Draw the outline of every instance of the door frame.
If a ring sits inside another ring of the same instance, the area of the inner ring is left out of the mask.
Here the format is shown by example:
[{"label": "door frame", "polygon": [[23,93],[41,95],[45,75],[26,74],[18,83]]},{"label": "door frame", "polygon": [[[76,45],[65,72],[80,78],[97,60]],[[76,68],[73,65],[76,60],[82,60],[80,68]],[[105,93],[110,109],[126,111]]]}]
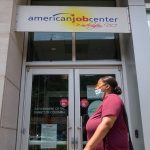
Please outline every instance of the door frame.
[{"label": "door frame", "polygon": [[[69,86],[68,84],[69,90],[68,94],[69,103],[69,107],[70,105],[68,112],[69,116],[70,116],[67,120],[67,125],[68,127],[67,132],[69,131],[69,134],[67,133],[67,139],[71,139],[72,141],[72,137],[74,136],[74,102],[73,79],[73,69],[31,69],[27,71],[26,85],[25,90],[24,107],[23,117],[22,124],[23,133],[22,134],[22,147],[21,145],[22,150],[27,150],[28,148],[28,140],[27,140],[29,136],[29,132],[30,114],[31,103],[32,85],[32,80],[33,75],[60,75],[67,74],[68,76],[68,80]],[[67,140],[67,149],[70,150],[72,149],[72,144],[70,140]]]},{"label": "door frame", "polygon": [[[30,110],[31,102],[32,80],[32,75],[35,74],[33,75],[39,74],[37,75],[51,74],[67,74],[68,72],[68,76],[70,73],[69,80],[69,86],[73,88],[68,89],[72,91],[70,91],[68,97],[69,95],[70,104],[68,105],[72,106],[69,108],[73,108],[68,112],[74,112],[74,108],[79,108],[76,106],[80,106],[80,100],[79,102],[80,96],[80,88],[76,88],[77,87],[81,87],[79,86],[80,84],[79,75],[82,74],[101,74],[99,73],[106,74],[115,74],[117,78],[117,80],[120,75],[120,80],[118,80],[119,85],[122,87],[122,83],[121,80],[122,76],[120,71],[120,67],[116,66],[114,67],[101,67],[103,68],[97,67],[90,67],[92,68],[87,67],[81,68],[83,67],[73,68],[72,67],[61,69],[48,67],[44,68],[37,68],[33,67],[29,69],[28,67],[26,70],[25,89],[25,93],[28,91],[30,91],[28,94],[24,94],[23,110],[22,117],[22,121],[19,125],[19,126],[21,130],[21,140],[20,138],[21,144],[21,150],[25,150],[28,149],[28,144],[23,144],[25,143],[22,141],[26,141],[26,143],[28,143],[26,136],[24,134],[28,133],[28,131],[30,131],[25,129],[29,129],[29,124],[26,123],[26,124],[23,122],[30,122]],[[71,127],[76,130],[74,130],[73,129],[72,134],[68,135],[68,139],[70,139],[75,135],[74,139],[75,139],[74,143],[76,144],[76,138],[80,136],[80,140],[78,140],[78,146],[81,147],[82,147],[82,140],[81,129],[81,125],[79,121],[75,121],[77,122],[76,126],[78,127],[76,128],[75,128],[72,120],[74,119],[79,120],[79,119],[74,118],[69,122],[71,123],[69,127]],[[76,102],[74,107],[72,105],[75,103],[71,103],[71,98],[72,96],[73,98],[72,102],[74,99]],[[25,118],[25,112],[29,112],[28,114],[28,118]],[[80,116],[80,111],[77,111],[77,115],[75,116]],[[71,145],[69,142],[68,146],[69,150],[71,149]],[[72,78],[74,78],[79,82],[74,82],[73,84],[74,79]],[[75,86],[76,89],[78,89],[74,92],[73,90]],[[31,100],[27,103],[28,102],[25,99]],[[73,73],[73,71],[75,68],[75,73]],[[54,71],[55,69],[55,73]]]},{"label": "door frame", "polygon": [[[83,145],[82,134],[82,120],[81,116],[79,120],[80,112],[80,75],[97,74],[104,74],[102,75],[107,74],[105,75],[110,74],[115,74],[117,81],[119,86],[122,86],[120,72],[117,68],[115,69],[114,67],[113,69],[107,68],[108,69],[104,68],[106,69],[75,69],[75,82],[76,80],[75,85],[75,107],[77,111],[75,113],[75,123],[77,124],[75,124],[75,147],[79,147],[79,150],[83,148],[82,143]],[[80,138],[80,139],[77,138],[81,137]],[[78,145],[80,146],[76,146],[76,145]]]}]

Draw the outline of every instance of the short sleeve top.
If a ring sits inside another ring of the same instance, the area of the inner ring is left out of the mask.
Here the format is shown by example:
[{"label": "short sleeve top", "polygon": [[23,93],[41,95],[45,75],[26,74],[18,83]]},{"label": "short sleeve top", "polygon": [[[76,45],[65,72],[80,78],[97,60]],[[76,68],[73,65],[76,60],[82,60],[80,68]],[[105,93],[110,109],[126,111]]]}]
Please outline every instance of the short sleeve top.
[{"label": "short sleeve top", "polygon": [[87,138],[88,140],[91,138],[99,124],[101,123],[103,117],[109,116],[113,116],[117,117],[117,119],[114,124],[113,126],[106,136],[104,141],[105,141],[104,143],[100,142],[95,149],[96,150],[101,150],[105,149],[103,148],[103,144],[105,148],[107,150],[129,150],[128,137],[128,130],[124,120],[123,109],[123,103],[121,99],[118,95],[114,94],[110,94],[106,96],[103,101],[97,109],[95,113],[90,117],[86,125],[87,134]]}]

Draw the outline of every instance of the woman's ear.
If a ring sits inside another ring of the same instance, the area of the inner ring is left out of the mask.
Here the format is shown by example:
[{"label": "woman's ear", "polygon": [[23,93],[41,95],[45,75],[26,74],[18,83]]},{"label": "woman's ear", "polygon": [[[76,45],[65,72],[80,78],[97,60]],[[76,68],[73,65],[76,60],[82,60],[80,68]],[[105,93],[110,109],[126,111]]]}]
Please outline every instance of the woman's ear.
[{"label": "woman's ear", "polygon": [[106,88],[107,90],[111,88],[109,84],[106,84]]}]

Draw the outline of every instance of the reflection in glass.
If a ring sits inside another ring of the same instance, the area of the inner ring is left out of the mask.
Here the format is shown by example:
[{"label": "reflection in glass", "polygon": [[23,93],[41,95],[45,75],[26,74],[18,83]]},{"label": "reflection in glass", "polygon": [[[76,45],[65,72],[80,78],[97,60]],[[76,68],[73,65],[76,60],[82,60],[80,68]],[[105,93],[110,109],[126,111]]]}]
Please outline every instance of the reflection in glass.
[{"label": "reflection in glass", "polygon": [[[29,141],[29,150],[66,150],[67,148],[67,129],[68,103],[68,76],[66,75],[35,75],[34,77],[33,75],[32,92],[31,105],[30,120]],[[65,101],[64,105],[63,101]]]},{"label": "reflection in glass", "polygon": [[68,33],[60,32],[62,33],[54,32],[35,32],[33,33],[29,33],[28,48],[27,61],[56,61],[67,60],[71,60],[72,58],[72,33]]},{"label": "reflection in glass", "polygon": [[120,53],[119,44],[118,35],[113,33],[76,33],[76,54],[77,60],[113,60],[120,60]]},{"label": "reflection in glass", "polygon": [[[29,33],[28,48],[27,57],[27,61],[72,61],[73,58],[72,53],[73,47],[75,50],[75,56],[74,56],[76,60],[121,60],[119,42],[119,38],[118,34],[110,33],[76,33],[76,39],[72,38],[72,33],[68,33],[60,32],[61,33],[55,32],[35,32],[33,33]],[[71,44],[74,43],[76,44]]]},{"label": "reflection in glass", "polygon": [[93,1],[89,0],[31,0],[31,5],[42,5],[47,6],[45,5],[52,6],[95,6],[99,7],[97,6],[103,7],[101,6],[106,7],[115,7],[116,5],[116,0],[92,0]]},{"label": "reflection in glass", "polygon": [[150,32],[150,11],[147,11],[147,17],[149,30]]},{"label": "reflection in glass", "polygon": [[[99,78],[104,77],[102,76],[107,76],[102,74],[98,75],[91,74],[89,75],[80,75],[80,114],[82,118],[82,124],[83,134],[82,132],[83,138],[82,136],[83,140],[83,148],[86,144],[87,140],[86,125],[87,121],[92,114],[94,113],[101,102],[101,100],[97,98],[97,96],[95,94],[95,86]],[[108,74],[110,75],[115,77],[116,76],[112,74]]]}]

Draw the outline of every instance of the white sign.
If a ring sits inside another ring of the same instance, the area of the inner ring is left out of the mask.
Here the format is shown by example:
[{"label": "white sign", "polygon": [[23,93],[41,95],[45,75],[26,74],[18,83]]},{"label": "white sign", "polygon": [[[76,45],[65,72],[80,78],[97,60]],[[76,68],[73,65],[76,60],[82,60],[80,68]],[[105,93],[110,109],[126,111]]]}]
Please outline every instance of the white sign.
[{"label": "white sign", "polygon": [[57,138],[57,124],[42,124],[41,127],[41,140],[42,144],[41,145],[41,149],[52,148],[56,148]]},{"label": "white sign", "polygon": [[95,92],[95,85],[87,85],[87,99],[90,100],[97,99]]},{"label": "white sign", "polygon": [[103,32],[124,33],[129,33],[130,31],[129,19],[128,15],[128,11],[127,7],[83,7],[61,6],[18,6],[17,10],[16,23],[16,31],[25,32],[79,32]]}]

